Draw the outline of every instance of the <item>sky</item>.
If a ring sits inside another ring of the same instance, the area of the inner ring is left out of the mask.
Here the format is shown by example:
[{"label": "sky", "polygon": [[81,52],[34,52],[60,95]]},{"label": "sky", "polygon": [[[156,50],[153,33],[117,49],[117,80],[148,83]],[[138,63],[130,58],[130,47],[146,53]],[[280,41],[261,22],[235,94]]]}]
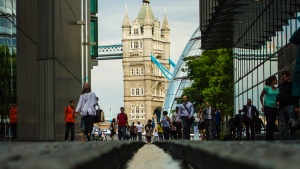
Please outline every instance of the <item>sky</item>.
[{"label": "sky", "polygon": [[[199,0],[150,0],[150,5],[155,18],[158,18],[161,24],[163,23],[165,8],[170,29],[170,33],[171,47],[170,45],[171,60],[176,64],[185,46],[194,32],[199,27]],[[124,106],[123,98],[124,94],[123,79],[123,74],[122,59],[117,60],[104,60],[98,61],[98,66],[92,68],[91,83],[92,90],[99,98],[99,105],[104,112],[106,117],[110,117],[111,113],[113,118],[115,118],[121,106]],[[120,44],[122,37],[122,29],[121,27],[123,22],[125,11],[125,6],[127,5],[128,12],[130,23],[136,18],[142,5],[142,0],[98,0],[98,40],[99,45],[107,45]]]}]

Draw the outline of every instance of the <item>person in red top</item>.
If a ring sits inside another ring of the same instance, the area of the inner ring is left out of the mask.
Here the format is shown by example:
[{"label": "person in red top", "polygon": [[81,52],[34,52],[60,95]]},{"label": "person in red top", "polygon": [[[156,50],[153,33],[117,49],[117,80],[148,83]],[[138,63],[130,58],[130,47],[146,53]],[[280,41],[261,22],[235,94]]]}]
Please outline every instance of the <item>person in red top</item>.
[{"label": "person in red top", "polygon": [[12,136],[11,138],[16,139],[17,137],[17,105],[16,103],[12,103],[11,105],[10,103],[10,125]]},{"label": "person in red top", "polygon": [[118,132],[118,136],[119,140],[126,140],[126,133],[128,122],[127,114],[125,113],[124,112],[125,108],[124,110],[124,107],[121,107],[120,110],[122,112],[117,115]]},{"label": "person in red top", "polygon": [[65,135],[65,141],[68,142],[68,140],[70,129],[71,131],[71,141],[74,141],[75,140],[74,133],[74,125],[76,116],[76,112],[74,106],[74,101],[71,100],[69,103],[69,106],[68,106],[64,109],[65,119],[66,130]]}]

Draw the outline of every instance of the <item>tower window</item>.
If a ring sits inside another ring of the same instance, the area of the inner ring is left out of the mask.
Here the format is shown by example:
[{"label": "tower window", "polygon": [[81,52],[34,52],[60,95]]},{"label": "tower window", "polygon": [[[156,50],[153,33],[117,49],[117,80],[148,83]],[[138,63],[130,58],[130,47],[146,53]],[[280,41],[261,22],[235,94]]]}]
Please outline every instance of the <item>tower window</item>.
[{"label": "tower window", "polygon": [[136,27],[134,30],[134,34],[138,34],[138,29]]},{"label": "tower window", "polygon": [[135,88],[131,88],[131,96],[135,96]]},{"label": "tower window", "polygon": [[135,41],[134,44],[134,48],[138,48],[139,43]]}]

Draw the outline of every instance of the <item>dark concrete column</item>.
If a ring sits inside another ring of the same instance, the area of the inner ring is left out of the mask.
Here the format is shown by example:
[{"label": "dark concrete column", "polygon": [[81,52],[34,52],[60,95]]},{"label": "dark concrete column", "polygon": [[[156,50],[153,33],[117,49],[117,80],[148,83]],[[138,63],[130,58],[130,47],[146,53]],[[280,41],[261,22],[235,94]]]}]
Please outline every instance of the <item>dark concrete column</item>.
[{"label": "dark concrete column", "polygon": [[64,116],[63,111],[64,107],[68,105],[70,100],[75,100],[76,104],[81,90],[81,81],[82,77],[81,72],[81,27],[75,23],[81,19],[81,1],[65,0],[33,0],[29,3],[22,0],[17,0],[17,22],[18,26],[17,35],[17,50],[18,55],[17,72],[18,134],[18,140],[25,141],[40,141],[63,140],[64,130]]}]

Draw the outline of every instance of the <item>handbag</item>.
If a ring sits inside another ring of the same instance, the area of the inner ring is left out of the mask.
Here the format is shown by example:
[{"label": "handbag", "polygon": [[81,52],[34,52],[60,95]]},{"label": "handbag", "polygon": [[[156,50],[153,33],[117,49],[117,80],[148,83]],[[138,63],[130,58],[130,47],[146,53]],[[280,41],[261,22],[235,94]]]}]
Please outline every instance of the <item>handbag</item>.
[{"label": "handbag", "polygon": [[96,116],[94,118],[94,123],[104,122],[105,121],[104,112],[100,109],[101,110],[96,110]]},{"label": "handbag", "polygon": [[[193,116],[193,114],[189,120],[192,124],[195,120],[195,118]],[[183,105],[185,108],[189,113],[190,115],[190,112],[185,105],[184,103]]]},{"label": "handbag", "polygon": [[291,118],[289,121],[289,126],[291,130],[299,130],[300,128],[300,118]]}]

